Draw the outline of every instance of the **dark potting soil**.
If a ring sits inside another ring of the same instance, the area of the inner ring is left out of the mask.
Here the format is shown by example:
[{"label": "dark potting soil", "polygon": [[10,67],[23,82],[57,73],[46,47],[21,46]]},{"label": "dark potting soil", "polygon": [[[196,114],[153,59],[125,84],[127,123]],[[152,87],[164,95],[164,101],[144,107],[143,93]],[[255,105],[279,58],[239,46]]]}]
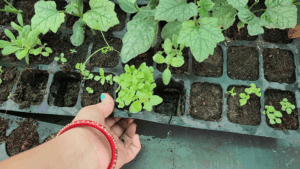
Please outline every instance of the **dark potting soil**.
[{"label": "dark potting soil", "polygon": [[7,153],[9,156],[13,156],[19,153],[30,149],[35,147],[39,145],[39,135],[37,131],[37,127],[36,120],[30,119],[26,119],[22,122],[18,122],[19,126],[17,129],[13,130],[11,134],[7,137],[6,144],[6,149]]},{"label": "dark potting soil", "polygon": [[261,117],[260,108],[261,108],[260,103],[260,98],[254,94],[250,94],[250,98],[244,106],[240,106],[239,100],[240,100],[239,94],[241,93],[245,93],[245,88],[249,88],[248,87],[230,86],[227,90],[227,91],[231,91],[232,87],[235,87],[234,92],[237,93],[234,97],[230,95],[226,94],[227,98],[227,116],[229,121],[233,123],[245,125],[250,125],[254,126],[259,125],[261,121]]},{"label": "dark potting soil", "polygon": [[4,101],[8,100],[8,97],[12,89],[14,84],[17,83],[19,75],[20,72],[14,67],[2,67],[2,71],[3,70],[5,71],[1,74],[0,75],[0,79],[2,79],[2,83],[0,85],[0,103],[4,102]]},{"label": "dark potting soil", "polygon": [[150,48],[148,51],[135,57],[125,64],[123,62],[123,68],[126,64],[130,65],[128,66],[135,65],[136,68],[139,68],[140,65],[145,62],[147,66],[153,66],[153,60],[154,52],[155,52],[153,48]]},{"label": "dark potting soil", "polygon": [[289,29],[282,30],[280,29],[268,29],[264,28],[264,32],[263,36],[262,36],[265,41],[273,43],[285,44],[292,43],[293,41],[293,39],[289,39],[288,37],[288,33]]},{"label": "dark potting soil", "polygon": [[[7,16],[6,13],[1,11],[0,14],[0,25],[10,25],[11,21],[15,21],[17,16],[16,14],[11,13],[10,12]],[[2,0],[0,2],[0,9],[4,9],[5,7],[5,5],[8,5]]]},{"label": "dark potting soil", "polygon": [[273,82],[286,83],[292,83],[296,82],[295,71],[294,57],[291,51],[279,49],[273,48],[275,49],[268,49],[270,48],[263,50],[264,69],[264,73],[266,80]]},{"label": "dark potting soil", "polygon": [[46,89],[49,74],[45,71],[42,71],[34,69],[28,69],[24,71],[23,71],[20,78],[19,82],[18,82],[16,91],[13,97],[13,99],[15,102],[20,104],[20,109],[30,107],[30,105],[39,105],[43,101],[43,97],[46,93],[45,89]]},{"label": "dark potting soil", "polygon": [[[188,52],[188,48],[184,48],[182,52],[184,59],[184,64],[180,67],[174,67],[170,65],[169,68],[172,73],[181,74],[182,74],[188,71],[188,58],[189,60]],[[163,63],[165,64],[157,64],[157,69],[162,72],[167,68],[167,64]],[[162,47],[161,50],[162,51],[163,51]]]},{"label": "dark potting soil", "polygon": [[223,101],[222,100],[222,90],[220,85],[213,84],[207,83],[193,83],[191,89],[190,107],[191,106],[189,114],[194,118],[203,120],[208,121],[219,121],[221,118]]},{"label": "dark potting soil", "polygon": [[[16,54],[12,54],[4,56],[3,57],[1,50],[2,52],[2,47],[0,50],[0,62],[17,62],[19,61],[15,55]],[[11,41],[5,34],[4,32],[0,32],[0,40]],[[18,33],[16,31],[12,31],[12,32],[15,36],[16,38],[18,35]]]},{"label": "dark potting soil", "polygon": [[[103,86],[99,81],[91,80],[86,80],[85,83],[85,85],[83,89],[83,94],[81,98],[81,103],[82,107],[83,107],[96,104],[100,102],[100,97],[102,93],[106,93],[110,94],[111,97],[113,97],[114,88],[114,84],[112,85],[108,84],[110,83],[105,82],[105,83]],[[95,91],[91,94],[90,94],[86,91],[86,87],[90,87]],[[105,73],[105,76],[110,75]],[[94,76],[98,75],[100,74],[94,74]]]},{"label": "dark potting soil", "polygon": [[193,56],[192,60],[192,70],[194,74],[198,76],[211,77],[221,77],[223,73],[223,55],[221,47],[218,46],[215,50],[213,55],[209,55],[209,56],[207,59],[200,63],[195,60]]},{"label": "dark potting soil", "polygon": [[76,73],[72,73],[56,72],[54,76],[53,82],[50,88],[50,93],[48,101],[49,105],[52,106],[52,105],[60,107],[72,107],[76,105],[80,88],[80,74]]},{"label": "dark potting soil", "polygon": [[6,141],[7,137],[6,136],[6,131],[9,127],[8,124],[9,120],[7,119],[2,118],[4,117],[0,117],[0,144],[5,141]]},{"label": "dark potting soil", "polygon": [[269,126],[274,128],[286,130],[286,129],[295,130],[299,128],[298,114],[297,107],[293,110],[291,114],[287,114],[286,112],[281,110],[281,106],[280,102],[285,98],[287,98],[290,103],[295,105],[296,106],[295,94],[293,92],[277,90],[268,89],[265,93],[265,105],[269,105],[274,106],[274,108],[282,113],[283,117],[281,117],[282,123],[273,125],[269,123],[269,118],[266,116],[267,123]]},{"label": "dark potting soil", "polygon": [[229,47],[228,52],[227,65],[228,63],[228,76],[233,79],[250,80],[257,80],[259,77],[259,71],[258,69],[259,65],[258,58],[258,54],[255,48],[242,46],[243,47]]},{"label": "dark potting soil", "polygon": [[[120,57],[118,52],[114,51],[108,51],[107,54],[102,54],[100,50],[98,53],[97,53],[93,56],[92,57],[87,65],[87,67],[94,67],[111,68],[115,67],[118,65]],[[107,46],[103,38],[100,34],[98,34],[94,37],[93,44],[93,48],[91,54],[103,47]],[[107,36],[106,39],[109,45],[119,52],[121,51],[122,44],[122,40],[118,38],[115,38]]]}]

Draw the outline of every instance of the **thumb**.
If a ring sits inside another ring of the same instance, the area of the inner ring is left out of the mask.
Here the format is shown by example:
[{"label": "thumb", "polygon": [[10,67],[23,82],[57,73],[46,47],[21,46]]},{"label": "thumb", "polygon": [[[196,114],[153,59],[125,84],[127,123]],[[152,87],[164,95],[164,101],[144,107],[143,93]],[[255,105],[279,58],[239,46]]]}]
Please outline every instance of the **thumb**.
[{"label": "thumb", "polygon": [[103,93],[100,97],[101,97],[101,103],[95,104],[97,105],[92,105],[82,108],[74,119],[73,121],[80,120],[92,120],[97,122],[101,124],[104,124],[104,120],[113,112],[114,106],[114,101],[112,97],[108,94],[107,93]]}]

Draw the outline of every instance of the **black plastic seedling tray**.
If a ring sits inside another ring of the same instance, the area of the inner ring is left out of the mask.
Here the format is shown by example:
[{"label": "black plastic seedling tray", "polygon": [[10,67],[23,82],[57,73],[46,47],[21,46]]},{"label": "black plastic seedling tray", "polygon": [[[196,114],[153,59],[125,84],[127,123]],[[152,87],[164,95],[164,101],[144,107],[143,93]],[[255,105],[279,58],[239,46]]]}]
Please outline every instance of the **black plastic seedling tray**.
[{"label": "black plastic seedling tray", "polygon": [[[188,68],[187,73],[182,75],[172,74],[172,80],[168,86],[162,85],[162,72],[158,71],[157,65],[153,62],[154,75],[157,85],[154,94],[171,93],[177,95],[177,101],[176,113],[172,115],[166,115],[157,106],[152,112],[144,111],[134,114],[129,113],[127,110],[121,110],[115,107],[114,116],[118,117],[140,119],[159,123],[175,125],[196,128],[231,132],[251,135],[281,138],[300,139],[300,129],[288,130],[275,129],[268,126],[266,116],[262,114],[265,104],[265,92],[269,89],[273,89],[295,93],[296,111],[300,114],[300,60],[299,51],[300,39],[295,39],[291,44],[282,44],[270,43],[263,40],[262,35],[259,35],[257,40],[253,41],[248,41],[240,40],[227,43],[223,42],[218,44],[222,51],[223,58],[222,73],[221,77],[210,77],[198,76],[193,73],[192,66],[192,55],[190,50],[188,54]],[[20,105],[10,99],[0,105],[0,110],[17,111],[27,113],[34,113],[60,115],[75,116],[82,107],[81,102],[81,98],[85,89],[85,80],[81,80],[80,75],[76,72],[72,72],[68,74],[63,73],[60,66],[54,61],[47,65],[36,65],[29,67],[39,72],[43,71],[48,78],[42,103],[38,105],[32,105],[28,108],[24,109],[20,109]],[[228,99],[225,93],[230,86],[250,86],[251,83],[255,83],[257,87],[261,88],[262,95],[260,99],[260,115],[261,119],[259,124],[255,126],[238,124],[230,122],[227,115],[227,103]],[[195,118],[191,114],[191,94],[192,85],[197,83],[213,85],[220,89],[219,95],[222,100],[219,113],[221,117],[217,120],[213,121],[207,121]],[[273,82],[266,80],[264,72],[263,57],[263,51],[268,48],[275,48],[290,51],[293,55],[295,67],[295,77],[296,81],[292,84]],[[229,77],[228,72],[227,55],[229,48],[236,46],[254,47],[258,54],[258,76],[257,80],[243,80],[233,79]],[[77,98],[76,104],[69,107],[60,107],[53,104],[53,93],[55,89],[52,85],[58,83],[63,78],[68,78],[72,80],[80,82],[80,87]],[[113,68],[103,68],[106,73],[111,73],[115,75],[119,75],[125,72],[120,58],[118,65]],[[117,38],[122,38],[126,32],[126,28],[119,32],[113,32],[113,36]],[[21,66],[16,66],[21,72],[20,78],[24,76],[31,70],[25,69]],[[61,28],[62,37],[73,32],[69,29]],[[89,56],[95,45],[92,41],[89,45],[86,56]],[[99,73],[99,67],[94,67],[92,72]],[[15,84],[12,90],[12,94],[16,92],[17,84]],[[3,66],[14,66],[8,63],[0,63]],[[140,4],[147,4],[149,1],[140,1]],[[131,15],[127,14],[126,24]],[[114,92],[113,96],[116,100],[116,93]],[[115,83],[114,90],[118,87]],[[19,65],[25,65],[21,61]],[[5,30],[0,28],[0,32]],[[170,87],[173,91],[169,91]],[[161,113],[156,112],[161,111]]]}]

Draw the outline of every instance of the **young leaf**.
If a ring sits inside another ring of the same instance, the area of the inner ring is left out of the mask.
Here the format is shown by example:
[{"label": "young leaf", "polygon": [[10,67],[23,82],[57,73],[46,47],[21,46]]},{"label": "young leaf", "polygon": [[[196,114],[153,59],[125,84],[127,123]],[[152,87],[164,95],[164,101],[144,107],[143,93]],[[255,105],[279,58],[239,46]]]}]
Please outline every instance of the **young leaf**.
[{"label": "young leaf", "polygon": [[83,14],[83,1],[81,0],[69,0],[69,3],[73,5],[74,7],[76,4],[76,7],[77,5],[80,11],[79,12],[77,8],[74,8],[72,12],[75,14],[79,15],[79,13]]},{"label": "young leaf", "polygon": [[286,111],[288,114],[291,114],[292,112],[291,108],[287,108]]},{"label": "young leaf", "polygon": [[179,35],[180,30],[182,27],[182,22],[176,21],[171,21],[173,22],[168,22],[163,28],[161,33],[161,37],[164,39],[170,38],[170,40],[173,36],[173,35],[177,34],[175,35]]},{"label": "young leaf", "polygon": [[275,124],[275,121],[272,119],[270,119],[270,124]]},{"label": "young leaf", "polygon": [[145,102],[147,103],[144,103],[143,109],[147,110],[148,111],[152,111],[152,104],[149,102]]},{"label": "young leaf", "polygon": [[278,118],[275,119],[276,123],[281,124],[282,122],[282,120]]},{"label": "young leaf", "polygon": [[22,27],[21,27],[14,22],[11,22],[11,26],[15,29],[20,32],[21,30],[22,32]]},{"label": "young leaf", "polygon": [[184,63],[184,59],[183,58],[175,57],[173,59],[172,57],[171,64],[173,67],[181,67]]},{"label": "young leaf", "polygon": [[114,3],[107,0],[90,0],[89,3],[91,10],[87,11],[83,16],[83,21],[92,29],[103,31],[107,31],[109,28],[114,26],[115,25],[119,24],[119,19],[118,21],[117,15],[114,10],[115,5]]},{"label": "young leaf", "polygon": [[253,36],[264,33],[264,29],[261,27],[264,26],[265,22],[259,18],[254,15],[250,10],[246,9],[240,9],[238,13],[239,19],[244,23],[248,23],[248,27],[247,27],[249,35]]},{"label": "young leaf", "polygon": [[161,97],[157,95],[154,95],[150,97],[150,103],[154,106],[155,106],[163,102],[163,99]]},{"label": "young leaf", "polygon": [[23,24],[23,21],[22,14],[18,14],[17,17],[18,22],[21,26],[25,26]]},{"label": "young leaf", "polygon": [[163,47],[166,54],[169,54],[171,52],[172,48],[172,43],[170,39],[168,38],[167,38],[164,43],[164,47]]},{"label": "young leaf", "polygon": [[80,19],[76,21],[73,27],[73,34],[70,38],[71,42],[74,46],[79,46],[83,43],[84,39],[84,28],[85,22],[81,19]]},{"label": "young leaf", "polygon": [[155,16],[155,10],[151,9],[150,6],[144,6],[146,7],[142,7],[138,10],[140,11],[133,17],[133,20],[137,19],[141,19],[142,20],[146,18],[150,18],[149,17],[151,18]]},{"label": "young leaf", "polygon": [[42,47],[40,47],[36,49],[35,48],[34,55],[36,55],[40,54],[43,48]]},{"label": "young leaf", "polygon": [[133,4],[132,1],[133,0],[117,0],[122,10],[126,12],[127,13],[134,13],[138,11],[138,10],[135,5],[135,1],[137,0],[134,0]]},{"label": "young leaf", "polygon": [[11,46],[12,44],[12,43],[4,40],[0,40],[0,48],[3,48],[7,46]]},{"label": "young leaf", "polygon": [[49,53],[47,52],[42,52],[42,55],[46,57],[50,56],[49,55]]},{"label": "young leaf", "polygon": [[65,7],[65,11],[70,14],[72,14],[74,10],[75,11],[78,9],[71,3],[70,3],[66,6]]},{"label": "young leaf", "polygon": [[16,57],[20,60],[24,58],[28,53],[29,50],[27,49],[25,49],[23,50],[16,55]]},{"label": "young leaf", "polygon": [[218,18],[218,25],[222,26],[224,30],[228,29],[231,25],[232,26],[235,20],[237,13],[236,9],[232,7],[232,6],[228,4],[227,0],[214,0],[215,5],[214,6],[212,10],[213,14],[213,18],[214,17]]},{"label": "young leaf", "polygon": [[10,30],[6,29],[4,31],[5,35],[11,39],[12,40],[16,40],[15,36],[13,34]]},{"label": "young leaf", "polygon": [[197,10],[197,6],[193,3],[187,3],[186,0],[178,0],[174,1],[166,0],[160,0],[159,3],[159,4],[156,8],[155,19],[158,20],[164,20],[168,22],[174,21],[177,20],[181,22],[183,22],[194,16],[196,16],[198,11]]},{"label": "young leaf", "polygon": [[166,69],[165,69],[162,76],[163,82],[165,85],[168,85],[171,79],[171,72],[168,68]]},{"label": "young leaf", "polygon": [[271,119],[275,119],[276,118],[274,114],[269,114],[271,113],[267,114],[268,118]]},{"label": "young leaf", "polygon": [[210,0],[200,0],[199,2],[198,0],[198,4],[197,2],[198,6],[202,7],[197,11],[199,11],[199,15],[201,16],[205,16],[203,17],[207,16],[208,11],[210,11],[213,7],[215,3],[214,3]]},{"label": "young leaf", "polygon": [[121,52],[121,58],[123,63],[127,63],[130,60],[138,55],[147,51],[151,46],[153,41],[156,37],[158,24],[158,21],[155,21],[154,18],[147,18],[143,20],[139,19],[132,20],[127,24],[127,28],[128,30],[123,39],[123,44]]},{"label": "young leaf", "polygon": [[275,111],[274,114],[276,117],[282,117],[282,113],[278,111]]},{"label": "young leaf", "polygon": [[99,74],[102,76],[104,76],[104,71],[101,67],[99,70]]},{"label": "young leaf", "polygon": [[239,9],[244,8],[247,4],[249,0],[227,0],[229,4],[233,6],[234,8]]},{"label": "young leaf", "polygon": [[58,57],[54,57],[55,62],[56,61],[59,61],[61,59]]},{"label": "young leaf", "polygon": [[61,24],[64,22],[65,14],[63,13],[58,13],[60,12],[56,10],[56,3],[53,1],[40,1],[36,2],[34,7],[35,9],[35,14],[31,20],[31,25],[33,30],[36,29],[38,29],[41,33],[45,34],[50,30],[55,33],[56,33]]},{"label": "young leaf", "polygon": [[160,64],[164,63],[165,60],[163,56],[159,53],[158,53],[153,56],[153,60],[157,63]]},{"label": "young leaf", "polygon": [[179,44],[184,44],[190,48],[195,59],[199,62],[201,62],[208,58],[209,54],[213,54],[217,43],[223,41],[224,37],[222,33],[222,30],[218,27],[217,23],[218,19],[217,18],[209,17],[205,17],[200,20],[200,25],[201,25],[200,29],[199,27],[195,25],[194,21],[187,21],[182,24],[182,28],[179,34],[178,41]]},{"label": "young leaf", "polygon": [[137,113],[141,111],[142,110],[142,106],[140,101],[136,101],[132,103],[129,109],[130,112],[133,113]]},{"label": "young leaf", "polygon": [[239,102],[240,102],[240,106],[242,106],[246,104],[247,102],[247,100],[245,99],[240,99]]},{"label": "young leaf", "polygon": [[61,58],[61,61],[64,63],[68,62],[67,61],[67,59],[65,58]]},{"label": "young leaf", "polygon": [[105,81],[105,79],[101,79],[100,83],[103,85],[104,85]]},{"label": "young leaf", "polygon": [[18,50],[19,48],[16,46],[7,46],[5,47],[4,47],[2,51],[2,55],[5,55],[3,56],[11,54]]},{"label": "young leaf", "polygon": [[51,53],[53,53],[52,49],[48,47],[45,48],[46,52]]}]

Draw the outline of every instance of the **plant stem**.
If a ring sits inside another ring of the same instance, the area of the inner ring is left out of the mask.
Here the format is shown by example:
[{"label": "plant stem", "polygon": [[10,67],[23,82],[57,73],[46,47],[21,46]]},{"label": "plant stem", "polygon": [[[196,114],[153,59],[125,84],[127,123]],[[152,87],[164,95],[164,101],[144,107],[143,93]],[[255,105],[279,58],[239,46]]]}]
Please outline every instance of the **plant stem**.
[{"label": "plant stem", "polygon": [[258,9],[260,10],[250,11],[253,13],[264,11],[266,10],[264,9]]},{"label": "plant stem", "polygon": [[105,48],[107,47],[103,47],[99,49],[89,56],[84,63],[84,66],[90,58],[104,48]]},{"label": "plant stem", "polygon": [[[196,5],[197,4],[196,1],[198,0],[194,0],[194,4]],[[194,15],[193,20],[196,21],[196,16],[195,17]],[[198,16],[198,11],[197,14]]]},{"label": "plant stem", "polygon": [[300,5],[300,2],[294,2],[296,3],[292,3],[295,5]]},{"label": "plant stem", "polygon": [[11,8],[16,9],[11,5],[13,4],[10,4],[7,0],[4,0]]},{"label": "plant stem", "polygon": [[249,9],[250,11],[252,7],[258,3],[256,2],[255,1]]},{"label": "plant stem", "polygon": [[100,31],[105,42],[108,47],[110,47],[107,41],[106,40],[104,35],[102,31]]},{"label": "plant stem", "polygon": [[76,14],[75,14],[71,13],[73,14],[68,13],[65,11],[62,10],[57,12],[61,13],[65,13],[68,14],[82,18],[80,17],[82,16],[80,16]]}]

